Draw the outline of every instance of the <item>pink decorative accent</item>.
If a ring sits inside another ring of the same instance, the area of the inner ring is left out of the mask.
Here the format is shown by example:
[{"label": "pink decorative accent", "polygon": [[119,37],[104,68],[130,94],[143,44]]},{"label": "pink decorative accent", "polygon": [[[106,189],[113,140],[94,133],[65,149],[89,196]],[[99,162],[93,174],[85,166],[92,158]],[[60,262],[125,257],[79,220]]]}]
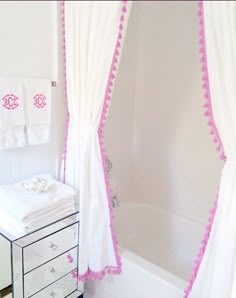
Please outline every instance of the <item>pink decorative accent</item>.
[{"label": "pink decorative accent", "polygon": [[[126,2],[122,8],[122,12],[124,12],[124,14],[127,10],[126,5]],[[123,21],[122,20],[122,22],[123,22]]]},{"label": "pink decorative accent", "polygon": [[65,16],[64,1],[61,1],[61,13],[62,33],[62,46],[63,52],[64,78],[64,88],[66,103],[67,112],[65,126],[64,145],[63,158],[64,162],[63,175],[63,181],[65,184],[65,177],[67,157],[67,148],[68,132],[69,126],[70,116],[68,108],[67,91],[67,85],[66,66],[66,47],[65,28]]},{"label": "pink decorative accent", "polygon": [[106,163],[105,161],[107,157],[105,153],[103,138],[103,129],[105,122],[109,106],[109,102],[111,99],[110,95],[112,92],[111,86],[113,86],[115,77],[114,71],[117,69],[116,64],[118,61],[119,51],[118,49],[121,45],[120,41],[122,37],[123,25],[125,13],[127,12],[127,1],[120,1],[123,2],[121,12],[120,22],[116,45],[114,50],[113,57],[110,69],[110,72],[108,80],[105,94],[104,98],[104,102],[99,125],[98,134],[100,146],[102,160],[103,166],[104,177],[106,184],[106,188],[109,207],[110,217],[110,225],[113,243],[114,250],[116,255],[117,267],[108,267],[104,268],[103,272],[97,273],[89,272],[87,277],[91,276],[91,278],[96,279],[102,279],[105,273],[116,274],[121,274],[121,261],[120,257],[118,253],[118,242],[114,231],[113,222],[114,217],[111,205],[112,196],[112,192],[109,185],[109,181],[106,170]]},{"label": "pink decorative accent", "polygon": [[69,263],[72,263],[73,262],[73,258],[70,253],[67,255],[67,256]]},{"label": "pink decorative accent", "polygon": [[19,99],[18,97],[13,94],[9,94],[5,95],[2,99],[3,103],[3,107],[7,108],[5,109],[13,110],[19,106],[19,103],[17,102]]},{"label": "pink decorative accent", "polygon": [[[98,131],[98,136],[100,148],[103,167],[104,178],[106,186],[107,197],[110,217],[110,227],[111,231],[114,250],[116,255],[117,267],[111,266],[106,267],[101,271],[97,272],[91,271],[88,267],[88,271],[82,275],[78,275],[77,269],[72,272],[72,277],[80,281],[85,282],[89,278],[93,280],[102,280],[106,273],[113,274],[121,274],[121,260],[118,254],[118,242],[116,238],[112,221],[114,218],[110,202],[112,199],[111,190],[109,186],[109,181],[106,170],[106,157],[103,139],[102,131],[105,123],[106,117],[107,112],[109,107],[109,102],[111,98],[112,89],[111,88],[114,84],[115,76],[114,71],[118,70],[117,69],[116,64],[118,61],[117,57],[119,56],[118,48],[121,46],[120,41],[122,38],[122,36],[124,17],[127,10],[126,6],[128,1],[121,1],[122,5],[118,36],[114,51],[108,80],[107,84],[101,116]],[[64,69],[65,89],[66,101],[68,106],[67,96],[67,92],[66,85],[67,87],[66,76],[66,50],[65,27],[65,12],[64,1],[61,1],[61,9],[62,31],[63,40],[64,62]],[[65,181],[66,161],[68,130],[70,115],[68,111],[67,116],[65,134],[65,144],[63,157],[64,161],[64,183]],[[69,254],[67,256],[69,262],[72,263],[74,258]]]},{"label": "pink decorative accent", "polygon": [[33,97],[34,101],[34,106],[36,106],[38,108],[44,108],[46,105],[46,96],[45,96],[42,94],[38,94]]},{"label": "pink decorative accent", "polygon": [[[124,17],[127,10],[126,6],[128,1],[121,1],[122,5],[118,36],[114,51],[107,84],[101,116],[98,131],[98,135],[101,155],[103,167],[104,177],[106,188],[110,218],[110,226],[113,244],[114,250],[116,255],[117,267],[111,266],[105,267],[102,271],[96,272],[91,271],[89,267],[87,272],[83,275],[78,275],[76,271],[72,272],[72,276],[80,281],[85,282],[87,278],[94,280],[102,280],[106,273],[113,274],[121,274],[121,260],[118,254],[118,243],[116,238],[112,221],[114,218],[110,201],[112,200],[111,191],[109,185],[109,181],[106,170],[106,157],[103,139],[103,129],[105,122],[107,113],[109,106],[109,102],[111,99],[110,95],[112,92],[111,86],[114,86],[113,82],[115,78],[114,72],[117,68],[116,69],[116,64],[119,60],[117,58],[119,54],[118,47],[120,47],[119,41],[122,37],[122,32],[123,28],[122,24],[124,21]],[[69,260],[73,259],[71,255],[67,255]],[[64,9],[61,11],[64,12]]]},{"label": "pink decorative accent", "polygon": [[192,274],[189,280],[187,289],[184,292],[185,294],[183,298],[188,298],[195,280],[203,258],[207,245],[214,220],[216,211],[217,209],[218,197],[218,193],[212,209],[209,212],[208,224],[207,225],[205,228],[206,231],[204,235],[204,238],[201,243],[202,244],[200,248],[195,261],[194,260],[195,265],[192,271]]},{"label": "pink decorative accent", "polygon": [[[210,134],[213,135],[213,142],[217,144],[216,150],[220,152],[220,159],[224,160],[226,159],[222,143],[216,126],[214,121],[212,107],[211,102],[211,98],[209,80],[207,60],[206,45],[205,35],[204,18],[204,14],[203,1],[199,1],[198,6],[199,7],[198,14],[200,18],[199,24],[200,28],[199,34],[200,38],[199,42],[200,46],[200,53],[202,53],[201,59],[203,76],[202,78],[203,82],[202,88],[206,90],[204,97],[206,100],[206,104],[204,104],[205,111],[204,115],[208,117],[208,126],[211,126]],[[208,225],[206,227],[206,231],[203,238],[199,252],[195,261],[195,265],[193,269],[192,274],[189,280],[188,286],[185,292],[184,298],[188,298],[191,291],[200,267],[207,246],[215,216],[217,208],[218,196],[217,192],[217,196],[213,206],[209,213]]]},{"label": "pink decorative accent", "polygon": [[212,126],[211,134],[213,135],[213,142],[217,144],[217,151],[219,151],[221,156],[220,158],[225,160],[226,158],[224,154],[224,151],[222,143],[216,126],[214,121],[212,108],[211,99],[208,70],[207,62],[206,43],[205,38],[204,17],[203,1],[199,1],[198,6],[199,6],[198,15],[200,19],[199,24],[200,26],[199,37],[200,53],[202,54],[200,60],[202,64],[202,69],[203,77],[202,75],[203,85],[203,89],[205,90],[204,97],[206,100],[206,105],[205,103],[204,107],[206,110],[204,114],[209,120],[207,125]]}]

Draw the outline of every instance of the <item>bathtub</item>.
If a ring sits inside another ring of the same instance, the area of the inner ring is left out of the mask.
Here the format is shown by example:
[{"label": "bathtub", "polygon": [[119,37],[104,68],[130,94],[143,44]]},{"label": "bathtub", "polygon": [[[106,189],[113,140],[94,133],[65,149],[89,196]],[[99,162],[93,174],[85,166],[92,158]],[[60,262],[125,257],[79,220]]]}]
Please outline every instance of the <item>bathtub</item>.
[{"label": "bathtub", "polygon": [[103,281],[95,282],[90,281],[85,284],[85,298],[182,298],[184,290],[187,285],[187,281],[190,275],[194,260],[197,253],[204,230],[204,226],[199,223],[172,213],[141,203],[121,203],[119,208],[115,209],[115,225],[120,247],[120,252],[123,266],[121,276],[107,276]]}]

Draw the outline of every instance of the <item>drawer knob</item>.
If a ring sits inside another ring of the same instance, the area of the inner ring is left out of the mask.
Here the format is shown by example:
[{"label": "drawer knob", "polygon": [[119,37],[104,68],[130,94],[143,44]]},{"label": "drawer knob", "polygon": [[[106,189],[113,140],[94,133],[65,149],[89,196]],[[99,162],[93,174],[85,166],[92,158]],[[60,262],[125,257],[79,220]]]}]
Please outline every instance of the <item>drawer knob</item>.
[{"label": "drawer knob", "polygon": [[51,242],[50,247],[53,251],[57,251],[58,249],[58,245],[57,245],[53,243],[52,244]]},{"label": "drawer knob", "polygon": [[53,268],[49,271],[52,273],[55,273],[56,270]]},{"label": "drawer knob", "polygon": [[53,297],[56,296],[56,293],[52,291],[50,295]]}]

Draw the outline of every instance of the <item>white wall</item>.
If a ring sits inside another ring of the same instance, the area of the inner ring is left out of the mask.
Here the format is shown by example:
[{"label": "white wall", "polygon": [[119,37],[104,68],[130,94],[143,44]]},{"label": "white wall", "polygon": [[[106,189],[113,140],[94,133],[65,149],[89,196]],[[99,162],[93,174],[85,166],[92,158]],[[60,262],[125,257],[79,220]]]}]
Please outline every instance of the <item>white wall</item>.
[{"label": "white wall", "polygon": [[[58,12],[57,1],[0,1],[0,38],[1,42],[0,57],[0,76],[45,78],[57,82],[57,88],[53,87],[52,110],[52,136],[50,144],[33,146],[3,151],[0,151],[0,162],[1,166],[0,177],[0,184],[11,183],[38,173],[47,172],[57,176],[62,154],[64,130],[64,110],[63,89],[62,84],[63,80],[62,73],[62,63],[57,64],[61,59],[61,55],[60,43],[58,39],[59,20],[57,16]],[[0,289],[9,283],[9,274],[2,262],[0,262]],[[3,239],[0,239],[0,260],[9,254],[6,249],[6,244]]]},{"label": "white wall", "polygon": [[[0,4],[0,37],[2,46],[0,52],[0,76],[38,77],[45,78],[58,82],[58,67],[57,24],[57,3],[53,1],[2,1]],[[64,121],[60,117],[62,115],[63,104],[58,92],[59,85],[57,88],[52,88],[53,92],[53,122],[51,143],[47,145],[33,146],[4,151],[0,151],[0,162],[4,172],[0,173],[0,184],[13,182],[18,180],[40,172],[50,172],[55,175],[57,168],[56,159],[58,156],[61,133],[57,126],[63,127],[60,123]]]},{"label": "white wall", "polygon": [[131,16],[129,20],[127,38],[124,43],[121,61],[117,75],[117,79],[115,83],[115,87],[111,106],[104,131],[107,153],[108,151],[108,156],[112,162],[113,168],[111,173],[112,177],[112,184],[114,191],[120,198],[129,197],[133,196],[133,191],[130,187],[132,179],[131,173],[133,165],[132,154],[133,123],[134,111],[135,74],[137,61],[136,49],[137,45],[137,38],[138,36],[136,32],[138,24],[138,20],[136,16],[138,12],[137,5],[133,5]]},{"label": "white wall", "polygon": [[207,119],[203,117],[203,91],[201,87],[201,75],[198,48],[198,32],[197,1],[139,1],[134,3],[130,19],[125,46],[106,129],[106,141],[108,153],[114,164],[112,176],[115,180],[115,190],[118,194],[120,201],[127,200],[142,201],[206,224],[208,211],[211,206],[216,194],[222,164],[219,160],[206,123]]}]

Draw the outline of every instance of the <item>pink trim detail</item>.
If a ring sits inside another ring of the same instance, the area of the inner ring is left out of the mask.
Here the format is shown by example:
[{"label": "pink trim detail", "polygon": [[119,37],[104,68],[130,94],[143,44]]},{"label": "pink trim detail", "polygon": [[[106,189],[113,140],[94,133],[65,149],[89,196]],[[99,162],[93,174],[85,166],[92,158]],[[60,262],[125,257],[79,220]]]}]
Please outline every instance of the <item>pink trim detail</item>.
[{"label": "pink trim detail", "polygon": [[212,209],[209,212],[208,224],[207,225],[205,228],[205,231],[204,238],[201,243],[201,246],[196,258],[194,268],[193,268],[191,276],[188,282],[188,286],[184,292],[185,294],[183,298],[188,298],[191,291],[199,270],[208,242],[210,235],[216,212],[217,208],[218,198],[218,193]]},{"label": "pink trim detail", "polygon": [[13,94],[6,94],[2,99],[3,103],[3,107],[4,107],[9,110],[13,110],[19,106],[19,103],[17,102],[19,99],[18,97]]},{"label": "pink trim detail", "polygon": [[[110,226],[113,244],[114,249],[117,263],[117,267],[111,266],[106,267],[101,271],[97,272],[91,271],[88,267],[88,271],[82,275],[78,275],[77,269],[72,272],[72,277],[80,281],[84,282],[88,279],[97,280],[102,280],[105,274],[121,274],[121,259],[118,253],[118,242],[115,233],[113,223],[114,218],[112,208],[110,202],[112,199],[112,193],[109,185],[109,181],[108,176],[106,170],[106,157],[103,139],[103,130],[105,123],[110,100],[111,100],[112,87],[114,84],[115,77],[115,73],[114,73],[117,69],[116,65],[118,61],[119,53],[119,49],[121,46],[122,35],[124,18],[125,14],[127,11],[127,1],[123,0],[122,3],[120,20],[119,29],[117,40],[113,54],[113,56],[106,88],[103,106],[99,125],[98,132],[98,136],[103,167],[104,178],[106,187],[110,219]],[[73,262],[73,258],[69,253],[67,257],[70,263]]]},{"label": "pink trim detail", "polygon": [[204,116],[208,117],[208,124],[211,128],[210,133],[213,137],[213,142],[216,143],[216,150],[219,151],[220,155],[220,159],[225,160],[226,160],[223,147],[213,116],[213,113],[211,101],[211,97],[209,79],[208,69],[207,58],[206,44],[205,33],[204,16],[204,12],[203,1],[199,1],[198,4],[199,10],[198,8],[199,23],[200,27],[199,36],[199,42],[201,58],[200,61],[202,64],[202,68],[201,68],[203,76],[202,77],[203,84],[202,86],[204,90],[205,88],[204,98],[206,99],[206,103],[204,105],[205,110],[204,115]]},{"label": "pink trim detail", "polygon": [[[203,83],[202,87],[206,90],[204,96],[206,103],[204,104],[204,108],[207,108],[203,115],[209,118],[208,122],[208,126],[211,126],[210,134],[213,135],[213,142],[217,144],[216,150],[220,152],[220,157],[222,160],[226,160],[222,143],[216,126],[214,121],[211,100],[210,87],[209,80],[207,59],[206,44],[205,34],[204,17],[204,12],[203,1],[199,1],[198,4],[199,9],[198,11],[200,30],[199,34],[200,38],[199,41],[201,57],[202,68],[203,78],[202,76]],[[201,243],[201,247],[195,261],[195,265],[192,271],[192,274],[189,280],[188,286],[184,293],[185,293],[184,298],[188,298],[191,291],[196,278],[207,246],[215,216],[217,210],[218,196],[217,192],[217,196],[213,206],[209,213],[208,225],[206,227],[206,231],[204,235],[204,238]]]},{"label": "pink trim detail", "polygon": [[62,46],[63,54],[64,74],[64,88],[66,103],[66,107],[67,111],[66,116],[65,126],[64,145],[63,155],[62,159],[64,160],[63,177],[63,182],[65,183],[66,172],[67,152],[68,131],[69,127],[70,115],[68,107],[67,92],[67,84],[66,65],[66,47],[65,28],[65,7],[64,9],[65,4],[64,1],[61,1],[61,13],[62,33]]},{"label": "pink trim detail", "polygon": [[42,94],[38,94],[33,97],[34,101],[34,106],[36,106],[38,108],[44,108],[46,105],[46,96]]},{"label": "pink trim detail", "polygon": [[106,161],[107,157],[105,152],[105,148],[103,138],[104,138],[103,133],[103,128],[104,128],[108,110],[112,92],[112,86],[114,86],[114,82],[116,75],[115,71],[117,70],[117,66],[116,66],[120,52],[121,42],[122,38],[123,26],[125,14],[127,11],[127,1],[121,1],[121,12],[119,28],[116,45],[113,53],[113,57],[106,89],[102,111],[98,131],[98,135],[103,167],[104,177],[106,188],[110,218],[110,226],[113,244],[114,249],[117,263],[117,267],[110,266],[105,268],[102,272],[95,274],[89,271],[87,277],[91,277],[95,279],[102,279],[105,273],[116,274],[120,274],[122,265],[121,263],[121,259],[118,253],[118,242],[115,233],[114,229],[113,222],[114,217],[113,212],[111,205],[112,196],[112,192],[109,185],[109,180],[106,169]]}]

